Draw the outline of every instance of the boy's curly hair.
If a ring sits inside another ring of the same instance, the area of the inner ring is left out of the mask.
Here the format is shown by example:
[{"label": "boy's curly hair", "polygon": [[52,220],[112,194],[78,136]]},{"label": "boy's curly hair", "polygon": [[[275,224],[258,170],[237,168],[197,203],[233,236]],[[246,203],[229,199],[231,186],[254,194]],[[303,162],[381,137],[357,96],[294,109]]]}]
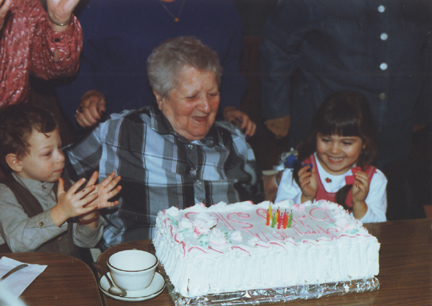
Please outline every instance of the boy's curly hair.
[{"label": "boy's curly hair", "polygon": [[4,107],[0,111],[0,165],[5,173],[10,173],[12,170],[6,162],[6,156],[9,154],[16,154],[18,158],[22,158],[29,153],[29,145],[28,140],[34,129],[35,131],[46,134],[51,132],[58,128],[58,124],[56,119],[53,114],[49,111],[40,107],[29,104],[17,104]]}]

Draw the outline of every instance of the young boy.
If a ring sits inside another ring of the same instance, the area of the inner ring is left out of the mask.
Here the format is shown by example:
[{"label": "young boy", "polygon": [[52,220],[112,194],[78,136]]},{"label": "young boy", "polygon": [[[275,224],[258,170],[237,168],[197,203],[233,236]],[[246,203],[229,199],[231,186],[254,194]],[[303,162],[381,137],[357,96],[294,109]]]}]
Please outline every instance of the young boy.
[{"label": "young boy", "polygon": [[61,253],[79,257],[78,247],[94,247],[103,234],[102,217],[99,217],[99,209],[117,205],[119,201],[109,202],[107,200],[118,194],[121,188],[118,184],[120,177],[113,172],[103,181],[99,184],[95,185],[99,173],[94,173],[84,187],[85,179],[81,179],[70,187],[71,183],[68,179],[64,180],[61,176],[64,166],[64,156],[62,151],[57,122],[49,111],[28,104],[7,106],[0,114],[0,164],[7,174],[0,184],[0,251],[25,252],[32,252],[36,251]]}]

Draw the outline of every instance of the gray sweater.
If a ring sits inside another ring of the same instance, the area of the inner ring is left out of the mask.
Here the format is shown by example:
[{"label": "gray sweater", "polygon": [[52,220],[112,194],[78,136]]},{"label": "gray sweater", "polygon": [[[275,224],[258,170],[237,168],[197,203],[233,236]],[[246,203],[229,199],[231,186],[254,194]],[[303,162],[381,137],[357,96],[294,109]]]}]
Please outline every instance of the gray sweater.
[{"label": "gray sweater", "polygon": [[[41,182],[30,179],[22,178],[12,173],[14,179],[31,192],[34,197],[38,200],[44,211],[36,216],[29,218],[11,190],[3,184],[0,184],[0,245],[6,241],[12,252],[34,252],[45,243],[55,238],[59,239],[68,230],[68,223],[66,222],[59,227],[53,223],[50,217],[50,209],[56,205],[57,201],[54,191],[54,183]],[[103,220],[100,216],[97,229],[92,229],[86,225],[73,224],[73,241],[76,246],[83,247],[91,247],[95,246],[102,236],[103,230]]]}]

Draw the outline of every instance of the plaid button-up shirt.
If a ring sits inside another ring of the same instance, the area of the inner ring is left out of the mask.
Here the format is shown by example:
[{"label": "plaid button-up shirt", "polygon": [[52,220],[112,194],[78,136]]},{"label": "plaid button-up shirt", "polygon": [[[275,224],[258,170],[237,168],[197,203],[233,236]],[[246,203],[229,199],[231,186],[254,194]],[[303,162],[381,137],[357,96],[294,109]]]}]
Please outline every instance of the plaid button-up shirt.
[{"label": "plaid button-up shirt", "polygon": [[122,177],[120,184],[122,188],[119,198],[120,204],[105,213],[105,230],[100,247],[104,249],[121,242],[151,238],[156,216],[159,211],[175,205],[181,209],[201,202],[209,205],[223,201],[227,203],[250,200],[256,203],[263,200],[262,183],[253,152],[241,131],[228,122],[216,122],[204,139],[190,142],[175,132],[166,118],[155,105],[132,111],[126,111],[120,114],[113,114],[108,121],[102,123],[90,134],[80,142],[73,146],[65,149],[66,163],[66,172],[73,179],[84,175],[88,177],[94,170],[99,170],[101,181],[113,171]]}]

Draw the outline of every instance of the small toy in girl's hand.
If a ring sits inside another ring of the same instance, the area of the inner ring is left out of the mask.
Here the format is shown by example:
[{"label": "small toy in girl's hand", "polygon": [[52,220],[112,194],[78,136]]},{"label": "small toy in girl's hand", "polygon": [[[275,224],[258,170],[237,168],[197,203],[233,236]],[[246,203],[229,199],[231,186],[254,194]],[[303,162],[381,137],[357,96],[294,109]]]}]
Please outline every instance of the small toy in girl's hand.
[{"label": "small toy in girl's hand", "polygon": [[295,164],[302,163],[297,159],[298,155],[297,151],[292,148],[289,152],[282,153],[281,155],[281,159],[284,166],[284,167],[289,168],[293,168]]},{"label": "small toy in girl's hand", "polygon": [[308,168],[307,172],[311,172],[312,171],[313,165],[309,163],[306,163],[302,164],[302,167],[307,166],[309,166],[309,170]]},{"label": "small toy in girl's hand", "polygon": [[359,171],[361,171],[361,167],[357,166],[359,167],[355,167],[351,169],[351,170],[353,174],[354,175],[346,176],[345,179],[346,185],[353,185],[355,181],[355,179],[354,174],[358,172]]},{"label": "small toy in girl's hand", "polygon": [[353,185],[355,181],[355,179],[353,175],[349,176],[346,176],[345,179],[346,185]]},{"label": "small toy in girl's hand", "polygon": [[352,168],[351,170],[353,174],[354,174],[359,171],[361,171],[361,167],[359,166]]}]

